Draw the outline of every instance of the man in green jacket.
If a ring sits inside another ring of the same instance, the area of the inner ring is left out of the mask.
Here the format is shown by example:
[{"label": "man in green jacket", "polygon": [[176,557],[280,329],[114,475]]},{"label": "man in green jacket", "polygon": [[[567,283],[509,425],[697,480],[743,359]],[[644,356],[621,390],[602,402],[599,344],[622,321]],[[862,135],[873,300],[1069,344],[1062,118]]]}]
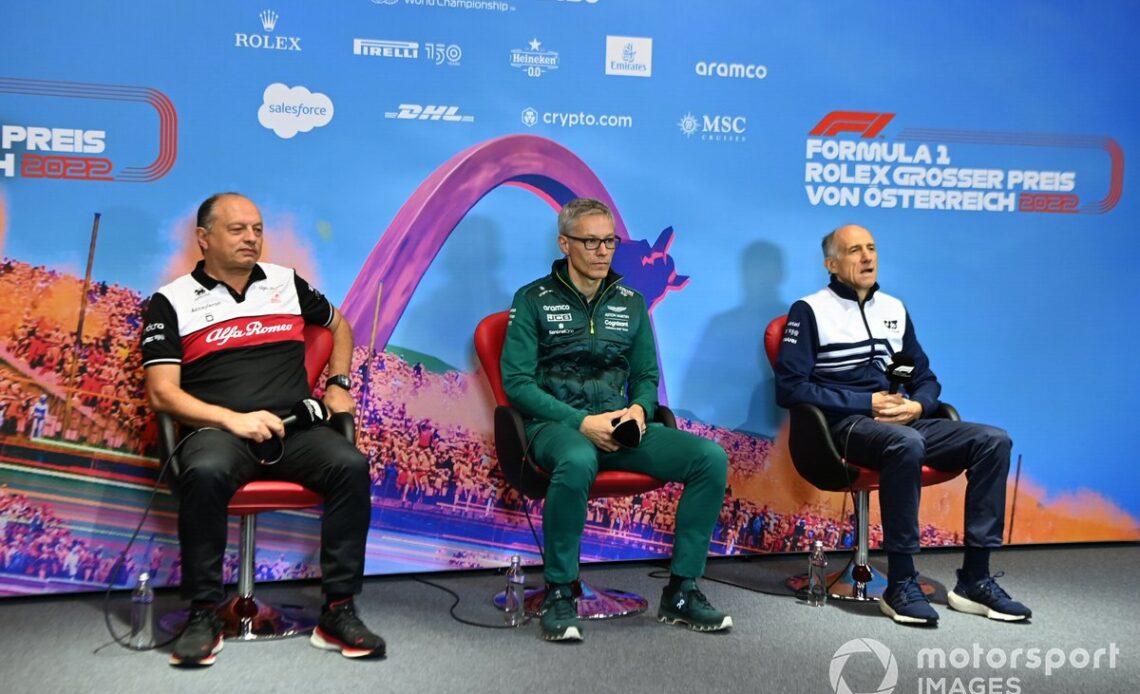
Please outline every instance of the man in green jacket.
[{"label": "man in green jacket", "polygon": [[[511,404],[524,416],[532,460],[552,475],[544,507],[546,597],[541,610],[542,635],[545,640],[581,640],[581,628],[570,584],[577,579],[580,542],[586,519],[588,491],[599,469],[636,471],[666,481],[685,484],[677,509],[670,582],[662,591],[658,621],[683,624],[701,632],[731,628],[733,619],[712,607],[695,582],[703,574],[710,538],[723,502],[727,477],[727,454],[716,442],[650,422],[656,407],[659,375],[654,337],[643,295],[621,284],[621,276],[609,269],[618,243],[612,213],[604,203],[591,199],[574,199],[565,205],[558,216],[558,245],[566,258],[555,262],[549,275],[524,286],[515,295],[501,361],[504,389]],[[644,436],[636,448],[622,448],[613,436],[615,423],[634,420]]]}]

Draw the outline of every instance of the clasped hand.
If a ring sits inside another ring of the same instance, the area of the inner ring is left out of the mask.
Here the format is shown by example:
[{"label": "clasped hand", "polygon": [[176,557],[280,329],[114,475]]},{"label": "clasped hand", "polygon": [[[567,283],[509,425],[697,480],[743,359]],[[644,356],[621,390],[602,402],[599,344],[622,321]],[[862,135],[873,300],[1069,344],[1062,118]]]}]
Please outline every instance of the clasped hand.
[{"label": "clasped hand", "polygon": [[875,420],[884,423],[907,424],[921,417],[922,413],[922,407],[920,403],[905,398],[899,394],[893,394],[883,391],[872,393],[872,414]]},{"label": "clasped hand", "polygon": [[634,405],[624,409],[587,416],[583,419],[579,429],[596,447],[605,452],[612,452],[618,450],[619,446],[612,434],[616,424],[632,419],[638,422],[642,434],[646,432],[645,413],[640,405]]}]

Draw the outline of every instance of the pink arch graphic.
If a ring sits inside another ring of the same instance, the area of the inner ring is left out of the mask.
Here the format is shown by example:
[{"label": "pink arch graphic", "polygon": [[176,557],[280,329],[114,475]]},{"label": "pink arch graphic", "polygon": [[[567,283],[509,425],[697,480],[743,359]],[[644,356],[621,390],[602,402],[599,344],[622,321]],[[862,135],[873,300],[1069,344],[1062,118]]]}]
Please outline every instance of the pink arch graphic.
[{"label": "pink arch graphic", "polygon": [[[375,246],[347,294],[341,310],[353,328],[357,344],[368,346],[375,328],[375,349],[383,349],[423,275],[451,232],[474,205],[489,192],[502,185],[514,185],[534,192],[556,211],[574,197],[593,197],[606,203],[614,211],[616,232],[625,242],[630,238],[618,210],[600,180],[580,158],[564,147],[548,139],[529,135],[510,135],[479,143],[453,156],[426,178],[402,207]],[[681,289],[689,278],[677,276],[667,252],[674,233],[668,228],[653,246],[622,243],[622,257],[615,257],[615,269],[629,277],[630,284],[644,293],[652,308],[668,290]],[[648,288],[635,279],[652,274],[664,276]],[[377,287],[383,285],[379,316],[373,325]]]}]

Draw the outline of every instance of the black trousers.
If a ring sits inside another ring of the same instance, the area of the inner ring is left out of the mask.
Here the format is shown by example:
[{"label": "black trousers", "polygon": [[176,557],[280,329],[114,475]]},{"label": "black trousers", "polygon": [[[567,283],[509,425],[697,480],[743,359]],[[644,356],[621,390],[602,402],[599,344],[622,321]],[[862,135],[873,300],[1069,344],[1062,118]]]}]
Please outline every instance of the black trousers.
[{"label": "black trousers", "polygon": [[878,470],[880,474],[879,498],[883,529],[883,548],[889,552],[916,554],[919,550],[918,512],[921,490],[921,466],[926,465],[939,470],[965,470],[967,481],[964,525],[966,546],[988,548],[1002,546],[1007,477],[1010,465],[1011,440],[1005,431],[988,425],[939,419],[920,419],[906,425],[880,423],[864,415],[851,415],[836,422],[829,428],[839,453],[856,464]]},{"label": "black trousers", "polygon": [[364,455],[339,433],[327,426],[293,432],[286,437],[284,455],[278,463],[264,466],[250,453],[246,441],[225,431],[206,429],[192,435],[179,452],[180,472],[177,483],[179,502],[178,530],[182,556],[182,598],[218,602],[223,598],[223,562],[227,536],[227,505],[234,492],[246,482],[262,479],[291,481],[324,495],[320,559],[324,594],[358,594],[362,587],[365,552],[371,514],[369,465]]}]

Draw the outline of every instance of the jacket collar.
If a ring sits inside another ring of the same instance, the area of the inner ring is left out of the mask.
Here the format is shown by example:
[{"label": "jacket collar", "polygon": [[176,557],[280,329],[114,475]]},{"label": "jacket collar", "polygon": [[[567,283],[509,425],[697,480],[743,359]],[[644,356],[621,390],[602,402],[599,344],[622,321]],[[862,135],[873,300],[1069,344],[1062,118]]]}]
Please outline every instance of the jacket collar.
[{"label": "jacket collar", "polygon": [[245,292],[254,283],[261,280],[268,279],[260,263],[255,264],[251,272],[246,287],[242,288],[240,293],[235,289],[212,277],[207,274],[204,268],[204,260],[199,260],[193,270],[190,274],[199,284],[208,290],[212,290],[219,285],[225,286],[234,299],[240,302],[244,299]]},{"label": "jacket collar", "polygon": [[[859,303],[858,296],[854,289],[840,281],[835,274],[831,274],[828,287],[841,298]],[[872,285],[867,294],[865,301],[870,300],[879,289],[878,282]]]},{"label": "jacket collar", "polygon": [[[570,279],[568,271],[568,258],[562,258],[554,261],[552,265],[551,274],[558,277],[564,283],[575,292],[581,295]],[[606,292],[611,286],[621,281],[623,276],[615,272],[611,267],[598,292],[594,298],[596,299]]]}]

